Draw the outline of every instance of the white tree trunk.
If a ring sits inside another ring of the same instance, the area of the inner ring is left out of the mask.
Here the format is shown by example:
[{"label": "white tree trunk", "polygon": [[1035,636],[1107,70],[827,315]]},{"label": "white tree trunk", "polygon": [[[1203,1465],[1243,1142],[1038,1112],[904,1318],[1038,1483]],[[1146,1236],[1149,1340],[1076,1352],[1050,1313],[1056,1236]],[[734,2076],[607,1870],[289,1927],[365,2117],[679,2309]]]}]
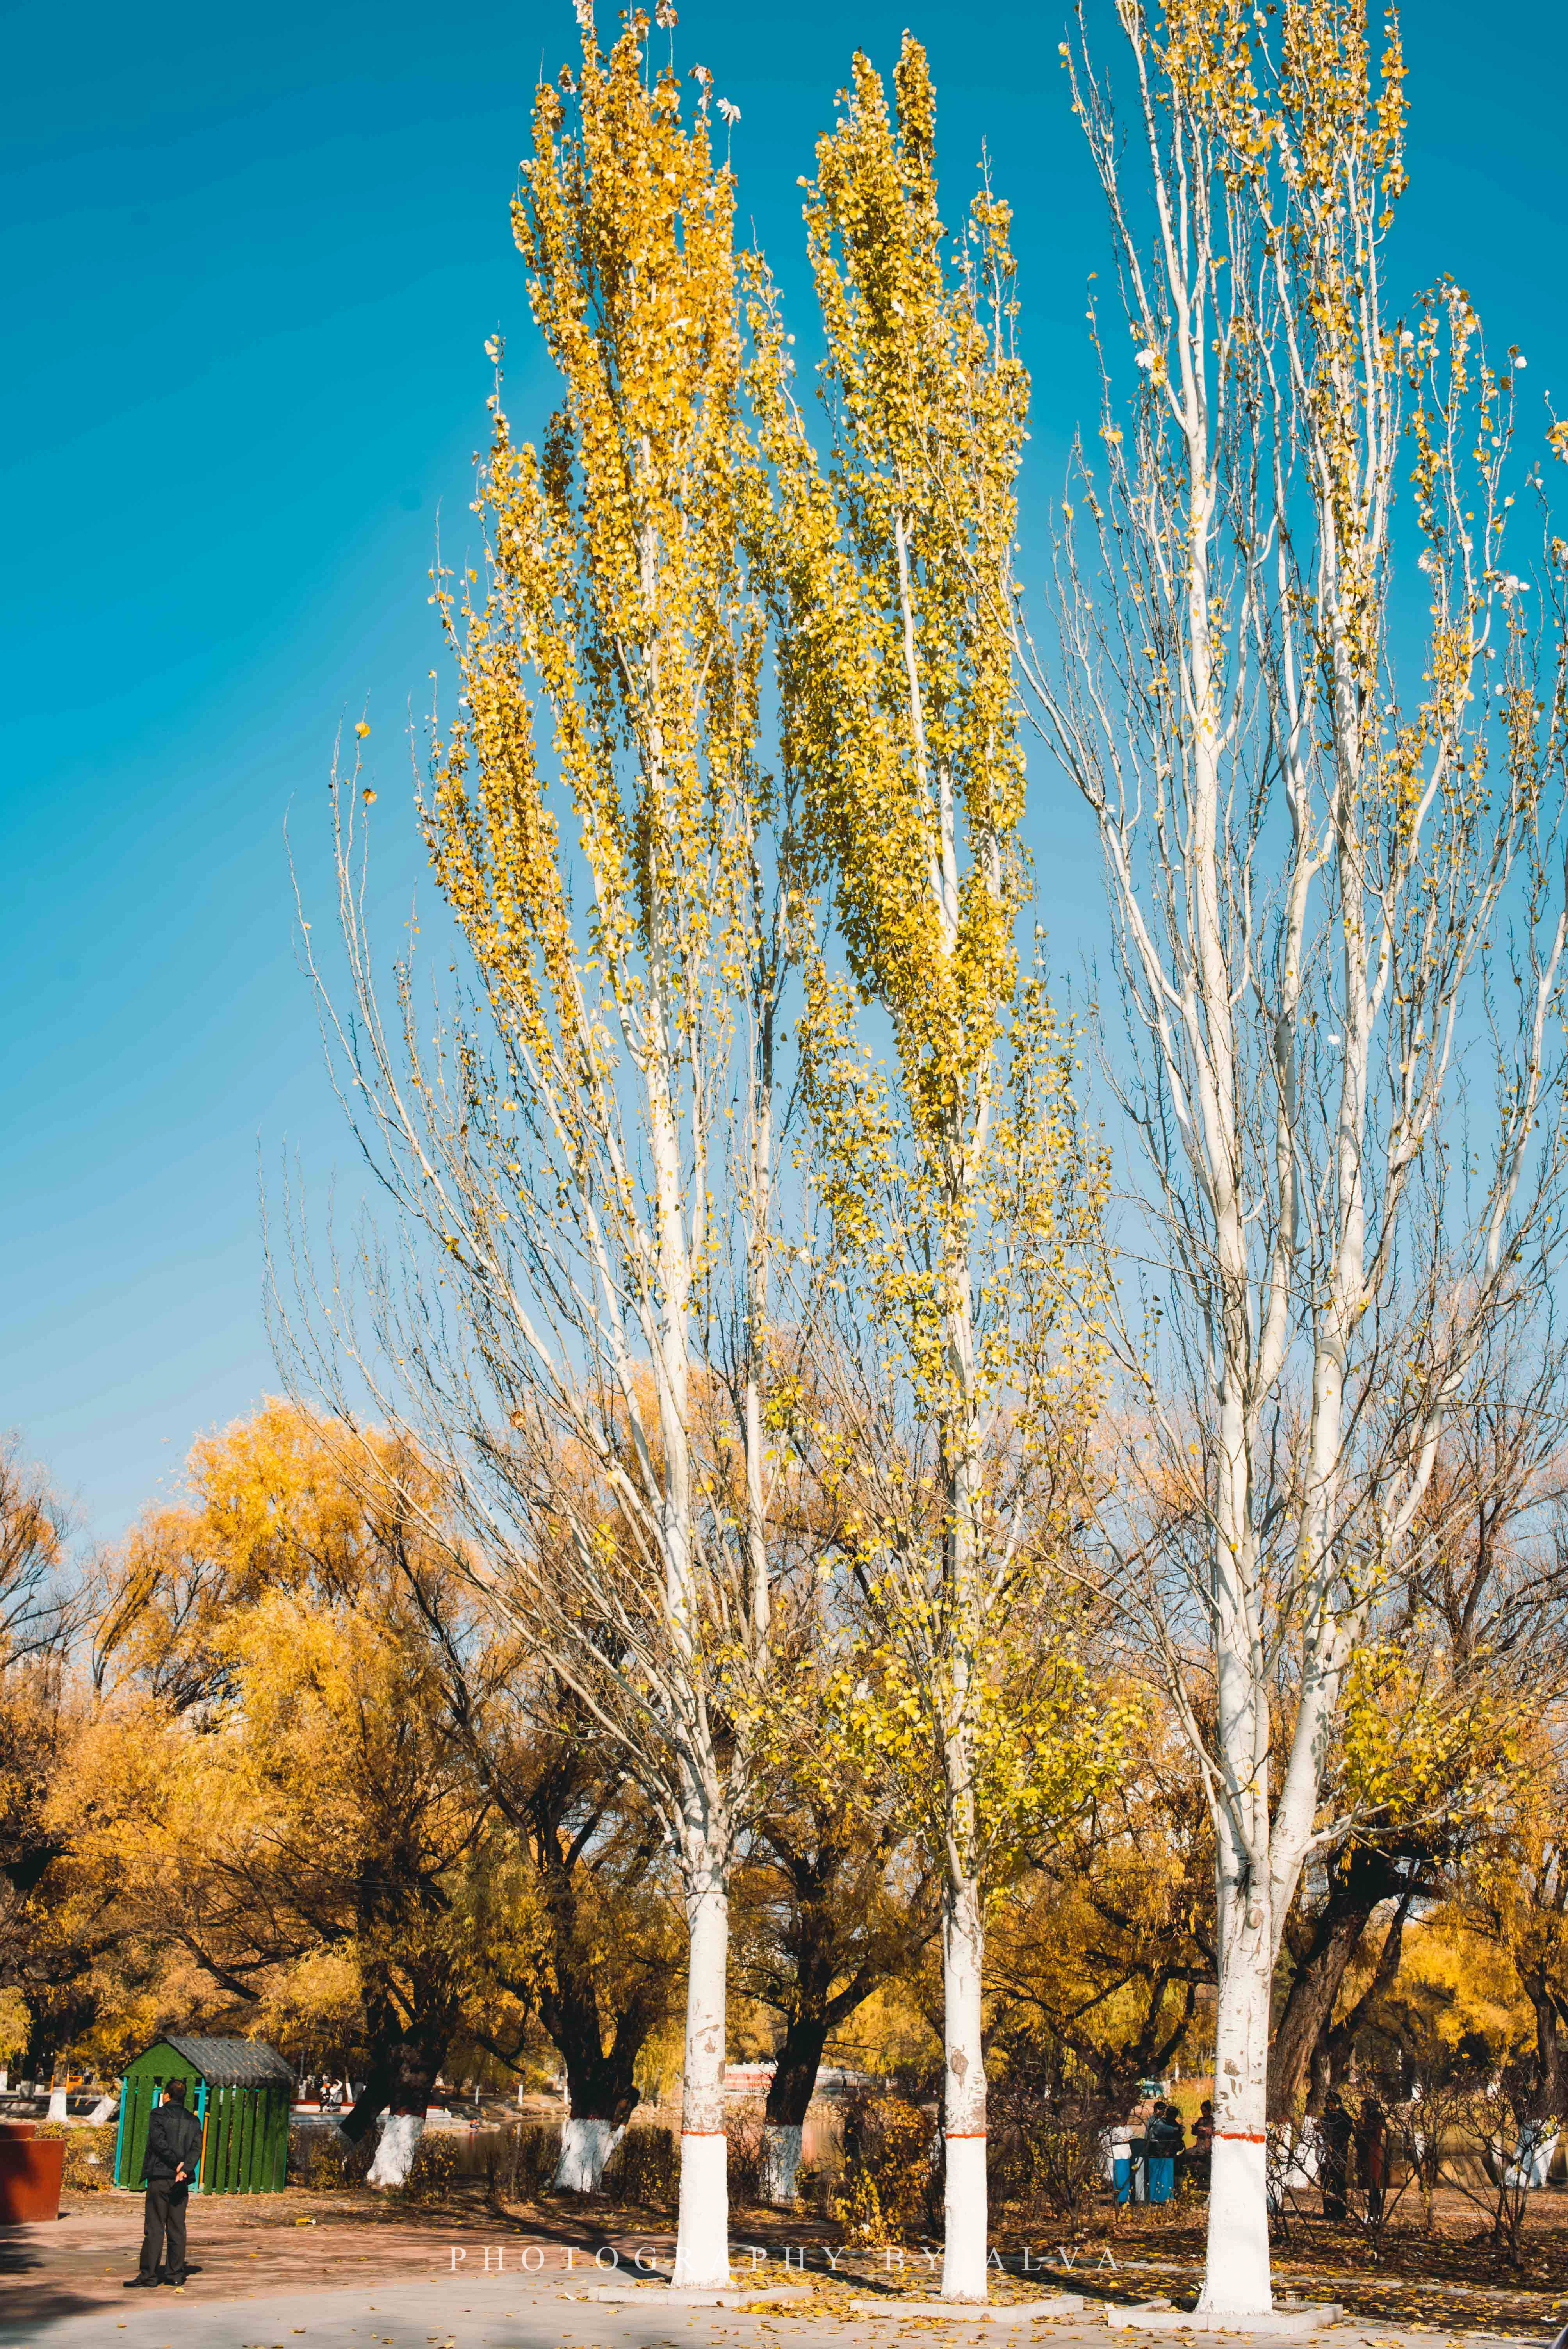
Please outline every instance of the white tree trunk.
[{"label": "white tree trunk", "polygon": [[570,2117],[563,2122],[561,2155],[552,2181],[554,2190],[592,2193],[599,2190],[607,2159],[624,2135],[624,2124],[615,2124],[606,2118]]},{"label": "white tree trunk", "polygon": [[727,1897],[713,1875],[687,1899],[690,1941],[685,2050],[678,2227],[672,2285],[679,2290],[728,2287],[730,2277],[727,2252],[727,2181],[724,2092],[726,2042],[726,1984],[728,1932]]},{"label": "white tree trunk", "polygon": [[759,2167],[759,2191],[762,2203],[774,2207],[789,2207],[795,2199],[803,2135],[801,2126],[769,2122],[764,2124]]},{"label": "white tree trunk", "polygon": [[397,2113],[388,2115],[383,2126],[376,2155],[366,2179],[368,2186],[384,2189],[399,2188],[407,2184],[425,2124],[423,2115]]},{"label": "white tree trunk", "polygon": [[67,2090],[63,2086],[52,2086],[50,2093],[46,2118],[48,2122],[65,2122],[67,2117]]},{"label": "white tree trunk", "polygon": [[1205,2279],[1198,2308],[1213,2313],[1264,2315],[1273,2309],[1267,2207],[1266,2133],[1267,2063],[1272,1990],[1272,1939],[1267,1909],[1233,1885],[1222,1888],[1214,2084],[1214,2117]]},{"label": "white tree trunk", "polygon": [[942,2296],[944,2300],[984,2302],[987,2286],[986,2088],[981,2037],[981,1979],[984,1931],[979,1888],[974,1880],[946,1888],[944,1920],[945,2197]]}]

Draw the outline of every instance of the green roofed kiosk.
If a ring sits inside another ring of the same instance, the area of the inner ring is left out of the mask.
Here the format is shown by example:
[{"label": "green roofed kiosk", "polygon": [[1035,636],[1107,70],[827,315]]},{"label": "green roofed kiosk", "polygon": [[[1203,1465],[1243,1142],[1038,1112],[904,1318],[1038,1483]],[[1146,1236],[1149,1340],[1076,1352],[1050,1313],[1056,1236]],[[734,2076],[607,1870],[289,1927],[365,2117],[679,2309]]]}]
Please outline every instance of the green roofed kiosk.
[{"label": "green roofed kiosk", "polygon": [[290,2105],[294,2077],[285,2061],[271,2047],[247,2038],[170,2034],[156,2041],[131,2063],[123,2077],[114,2174],[116,2186],[134,2190],[139,2186],[150,2118],[167,2082],[182,2077],[188,2082],[186,2104],[203,2125],[202,2150],[195,2190],[219,2194],[282,2191],[285,2181]]}]

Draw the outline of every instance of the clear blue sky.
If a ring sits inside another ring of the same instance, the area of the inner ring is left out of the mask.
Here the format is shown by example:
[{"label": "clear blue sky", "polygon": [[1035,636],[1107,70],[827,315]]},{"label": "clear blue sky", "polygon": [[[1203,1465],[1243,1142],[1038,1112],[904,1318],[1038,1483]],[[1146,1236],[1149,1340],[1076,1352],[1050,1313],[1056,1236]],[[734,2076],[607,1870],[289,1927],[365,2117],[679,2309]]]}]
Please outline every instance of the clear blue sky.
[{"label": "clear blue sky", "polygon": [[[172,5],[143,14],[88,0],[77,9],[5,6],[0,454],[10,555],[4,583],[4,1114],[0,1121],[0,1414],[76,1498],[84,1528],[108,1536],[175,1481],[192,1434],[242,1412],[275,1383],[263,1328],[256,1180],[294,1145],[315,1177],[358,1178],[319,1070],[311,1006],[293,961],[284,814],[307,880],[325,882],[325,781],[335,724],[369,705],[377,758],[378,872],[395,893],[417,876],[401,724],[435,657],[424,582],[438,502],[450,534],[471,529],[469,454],[484,437],[485,335],[509,333],[509,408],[530,425],[544,404],[507,215],[536,74],[574,52],[570,0],[438,10],[395,0],[287,0],[258,13]],[[1037,387],[1031,512],[1057,489],[1068,431],[1093,397],[1081,335],[1084,274],[1104,259],[1101,225],[1056,63],[1066,7],[803,0],[786,13],[682,0],[681,51],[743,109],[734,145],[743,200],[788,287],[802,296],[797,188],[856,43],[890,66],[906,19],[934,53],[949,202],[963,201],[983,136],[1017,213],[1027,354]],[[1568,387],[1563,277],[1568,199],[1560,123],[1568,32],[1550,1],[1413,0],[1405,18],[1416,121],[1399,274],[1413,286],[1448,265],[1476,295],[1494,342],[1526,346],[1532,391]],[[1043,791],[1035,839],[1058,951],[1090,938],[1096,866],[1075,809]]]}]

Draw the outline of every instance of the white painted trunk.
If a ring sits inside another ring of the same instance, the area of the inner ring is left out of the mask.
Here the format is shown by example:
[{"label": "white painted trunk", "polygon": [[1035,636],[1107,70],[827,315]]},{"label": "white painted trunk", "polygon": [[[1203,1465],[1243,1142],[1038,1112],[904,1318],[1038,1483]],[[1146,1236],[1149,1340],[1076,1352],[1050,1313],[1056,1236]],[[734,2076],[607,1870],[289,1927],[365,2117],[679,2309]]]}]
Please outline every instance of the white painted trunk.
[{"label": "white painted trunk", "polygon": [[376,2155],[366,2180],[370,2187],[384,2189],[399,2188],[407,2183],[418,2146],[425,2129],[423,2115],[396,2113],[388,2115],[383,2125]]},{"label": "white painted trunk", "polygon": [[944,2245],[942,2292],[943,2300],[984,2302],[987,2293],[986,2087],[981,2036],[981,1979],[984,1931],[979,1888],[973,1880],[946,1889],[943,1930],[944,2010],[944,2109],[945,2158]]},{"label": "white painted trunk", "polygon": [[803,2135],[801,2126],[767,2122],[764,2126],[760,2154],[759,2175],[760,2199],[766,2205],[788,2208],[795,2199]]},{"label": "white painted trunk", "polygon": [[67,2090],[62,2086],[51,2087],[46,2118],[48,2122],[65,2122],[67,2117]]},{"label": "white painted trunk", "polygon": [[690,1939],[685,2049],[678,2228],[672,2285],[677,2289],[727,2288],[730,2281],[727,2250],[727,2180],[724,2094],[726,2040],[726,1982],[728,1936],[727,1897],[714,1871],[686,1902]]},{"label": "white painted trunk", "polygon": [[591,2193],[598,2191],[607,2160],[624,2134],[624,2124],[615,2124],[606,2118],[570,2117],[563,2122],[561,2154],[552,2184],[555,2190]]},{"label": "white painted trunk", "polygon": [[1272,1938],[1266,1914],[1238,1889],[1227,1887],[1222,1899],[1214,2082],[1214,2116],[1205,2277],[1198,2309],[1213,2313],[1264,2315],[1273,2311],[1267,2199],[1266,2089],[1272,1981]]}]

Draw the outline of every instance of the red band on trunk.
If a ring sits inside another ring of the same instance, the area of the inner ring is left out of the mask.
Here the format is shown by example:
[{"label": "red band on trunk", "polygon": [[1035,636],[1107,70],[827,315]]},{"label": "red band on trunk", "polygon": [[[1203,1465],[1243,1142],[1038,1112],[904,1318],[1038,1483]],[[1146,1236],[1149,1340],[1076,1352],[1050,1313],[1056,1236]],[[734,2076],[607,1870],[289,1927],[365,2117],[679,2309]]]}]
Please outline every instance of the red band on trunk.
[{"label": "red band on trunk", "polygon": [[724,2137],[727,2134],[725,2129],[712,2130],[692,2130],[682,2127],[681,2137]]},{"label": "red band on trunk", "polygon": [[1267,2144],[1266,2132],[1256,2132],[1216,2127],[1212,2133],[1215,2137],[1233,2141],[1260,2144]]},{"label": "red band on trunk", "polygon": [[948,2130],[944,2133],[947,2141],[979,2139],[985,2139],[987,2131],[969,2132]]}]

